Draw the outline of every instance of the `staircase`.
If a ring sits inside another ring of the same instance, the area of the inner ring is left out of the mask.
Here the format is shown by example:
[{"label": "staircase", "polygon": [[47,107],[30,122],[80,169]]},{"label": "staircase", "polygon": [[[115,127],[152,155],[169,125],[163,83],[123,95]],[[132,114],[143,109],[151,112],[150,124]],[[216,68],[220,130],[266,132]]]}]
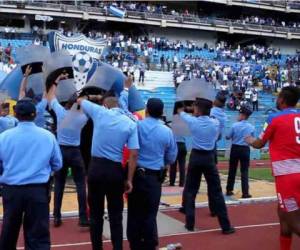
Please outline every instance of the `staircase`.
[{"label": "staircase", "polygon": [[147,71],[145,72],[145,76],[144,85],[140,83],[141,84],[138,83],[139,77],[139,71],[136,71],[135,74],[135,83],[137,88],[143,90],[153,90],[160,87],[174,87],[173,72],[161,71]]},{"label": "staircase", "polygon": [[175,90],[173,80],[173,73],[164,71],[145,71],[145,78],[144,85],[138,82],[139,73],[138,70],[135,74],[135,84],[137,88],[140,92],[145,103],[146,103],[149,98],[160,98],[164,103],[164,113],[169,121],[172,119],[174,103],[175,101]]}]

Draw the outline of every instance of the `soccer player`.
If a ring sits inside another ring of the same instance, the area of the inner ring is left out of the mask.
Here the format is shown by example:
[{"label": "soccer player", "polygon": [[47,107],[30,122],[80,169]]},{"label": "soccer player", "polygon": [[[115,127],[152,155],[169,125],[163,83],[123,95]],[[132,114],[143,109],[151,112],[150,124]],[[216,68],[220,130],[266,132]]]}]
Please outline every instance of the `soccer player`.
[{"label": "soccer player", "polygon": [[291,250],[292,234],[294,233],[300,236],[300,110],[297,110],[295,107],[300,97],[300,89],[290,86],[282,89],[277,99],[277,108],[281,111],[278,113],[272,114],[267,120],[262,134],[258,140],[250,136],[246,137],[246,141],[255,148],[262,148],[269,140],[269,147],[273,174],[275,177],[276,190],[279,204],[278,209],[278,213],[280,221],[280,227],[281,231],[280,240],[281,250]]}]

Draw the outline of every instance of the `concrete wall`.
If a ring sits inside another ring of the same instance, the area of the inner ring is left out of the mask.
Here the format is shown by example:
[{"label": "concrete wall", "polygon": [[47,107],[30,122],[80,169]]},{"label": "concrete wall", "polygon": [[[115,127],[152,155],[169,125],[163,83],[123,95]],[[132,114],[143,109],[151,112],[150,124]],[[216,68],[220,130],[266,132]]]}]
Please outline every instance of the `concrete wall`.
[{"label": "concrete wall", "polygon": [[300,43],[298,40],[294,40],[278,39],[268,39],[267,42],[269,45],[272,44],[272,46],[276,48],[280,48],[282,54],[295,54],[297,49],[300,50]]}]

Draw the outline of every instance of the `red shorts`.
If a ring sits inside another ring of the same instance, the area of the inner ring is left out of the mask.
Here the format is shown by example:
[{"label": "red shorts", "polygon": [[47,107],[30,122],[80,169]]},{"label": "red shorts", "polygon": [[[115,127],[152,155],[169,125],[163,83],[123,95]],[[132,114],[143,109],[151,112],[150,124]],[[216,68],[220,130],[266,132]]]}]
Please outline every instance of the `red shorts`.
[{"label": "red shorts", "polygon": [[279,205],[282,210],[286,212],[291,212],[300,209],[300,173],[296,173],[298,174],[292,174],[279,176],[275,176],[276,190],[278,198]]}]

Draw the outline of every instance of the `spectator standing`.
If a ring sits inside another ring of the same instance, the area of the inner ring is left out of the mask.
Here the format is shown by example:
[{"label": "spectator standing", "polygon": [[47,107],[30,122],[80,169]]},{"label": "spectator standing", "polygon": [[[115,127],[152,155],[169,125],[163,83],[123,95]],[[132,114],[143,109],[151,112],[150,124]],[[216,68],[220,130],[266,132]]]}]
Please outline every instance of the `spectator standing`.
[{"label": "spectator standing", "polygon": [[258,91],[254,88],[253,87],[252,94],[252,99],[253,111],[258,111]]},{"label": "spectator standing", "polygon": [[142,83],[144,86],[144,82],[146,67],[144,63],[141,63],[139,67],[139,83]]}]

